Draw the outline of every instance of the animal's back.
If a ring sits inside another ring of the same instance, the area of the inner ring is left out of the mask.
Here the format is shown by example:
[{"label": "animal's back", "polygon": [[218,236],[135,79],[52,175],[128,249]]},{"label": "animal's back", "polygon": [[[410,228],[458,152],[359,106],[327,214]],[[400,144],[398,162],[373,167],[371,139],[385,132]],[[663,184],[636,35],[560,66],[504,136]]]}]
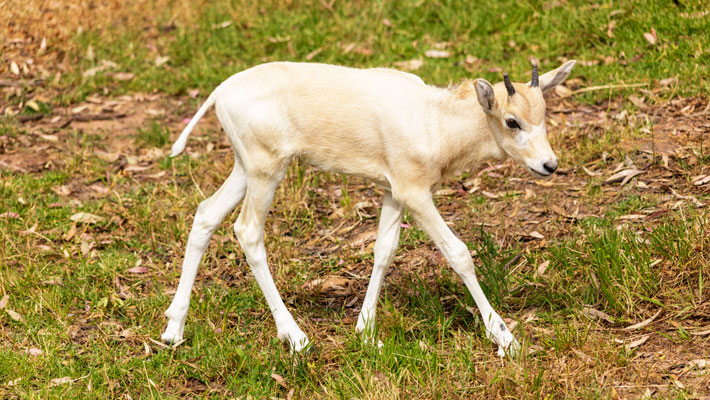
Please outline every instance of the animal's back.
[{"label": "animal's back", "polygon": [[245,147],[253,149],[255,145],[272,155],[283,158],[295,156],[306,162],[323,168],[370,178],[382,182],[386,181],[388,168],[391,163],[385,156],[392,147],[402,147],[412,140],[412,132],[426,113],[426,98],[431,94],[431,88],[415,75],[388,69],[358,69],[320,64],[294,63],[271,63],[261,65],[234,75],[218,88],[217,108],[218,114],[227,114],[232,118],[240,140],[248,143]]}]

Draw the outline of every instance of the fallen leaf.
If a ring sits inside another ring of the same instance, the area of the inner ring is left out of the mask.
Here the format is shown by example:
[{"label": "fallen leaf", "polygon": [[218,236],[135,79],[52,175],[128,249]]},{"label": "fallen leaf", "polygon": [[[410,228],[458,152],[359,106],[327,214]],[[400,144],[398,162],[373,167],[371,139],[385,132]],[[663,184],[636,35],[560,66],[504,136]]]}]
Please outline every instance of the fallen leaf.
[{"label": "fallen leaf", "polygon": [[304,287],[317,288],[321,292],[339,296],[345,296],[353,293],[352,285],[352,281],[349,279],[334,275],[330,275],[324,278],[319,278],[311,281],[305,284]]},{"label": "fallen leaf", "polygon": [[163,56],[157,55],[155,61],[155,66],[159,67],[167,63],[170,59],[170,57],[168,56]]},{"label": "fallen leaf", "polygon": [[134,74],[129,72],[119,72],[111,75],[113,78],[119,81],[126,81],[131,80],[134,78]]},{"label": "fallen leaf", "polygon": [[544,274],[550,263],[550,261],[548,260],[538,265],[538,267],[536,271],[536,273],[538,276],[542,276]]},{"label": "fallen leaf", "polygon": [[644,327],[651,323],[662,311],[662,309],[659,309],[653,316],[643,321],[633,325],[623,328],[623,330],[628,331],[639,329]]},{"label": "fallen leaf", "polygon": [[634,177],[641,174],[645,173],[645,171],[631,168],[618,172],[605,180],[604,183],[612,183],[621,181],[621,187],[627,183]]},{"label": "fallen leaf", "polygon": [[9,387],[16,385],[22,380],[21,376],[20,378],[15,379],[7,382],[5,385]]},{"label": "fallen leaf", "polygon": [[538,239],[544,239],[544,236],[540,233],[537,231],[533,231],[529,233],[528,236]]},{"label": "fallen leaf", "polygon": [[451,56],[450,52],[446,50],[439,50],[431,49],[426,51],[425,52],[425,56],[429,58],[447,58]]},{"label": "fallen leaf", "polygon": [[636,107],[641,108],[645,108],[646,105],[644,103],[645,99],[644,97],[640,97],[640,99],[638,96],[631,94],[628,98]]},{"label": "fallen leaf", "polygon": [[563,85],[556,85],[554,89],[555,92],[559,97],[564,98],[571,96],[573,94],[572,90],[567,87]]},{"label": "fallen leaf", "polygon": [[30,100],[25,103],[25,106],[37,112],[41,111],[40,110],[39,104],[34,100]]},{"label": "fallen leaf", "polygon": [[70,383],[74,380],[70,377],[66,376],[67,377],[55,378],[51,379],[49,383],[50,388],[51,387],[56,386],[67,383]]},{"label": "fallen leaf", "polygon": [[192,89],[187,91],[188,95],[191,98],[197,98],[198,94],[199,96],[200,90],[198,89]]},{"label": "fallen leaf", "polygon": [[646,342],[650,337],[650,335],[643,335],[637,339],[626,345],[625,346],[625,350],[626,348],[627,352],[635,348],[640,346]]},{"label": "fallen leaf", "polygon": [[149,270],[147,267],[141,266],[137,266],[127,270],[127,272],[136,274],[140,274],[149,272]]},{"label": "fallen leaf", "polygon": [[670,78],[666,78],[659,81],[659,85],[664,86],[668,86],[674,84],[675,84],[678,82],[678,78],[676,77],[672,77]]},{"label": "fallen leaf", "polygon": [[688,366],[691,368],[698,369],[703,369],[707,368],[710,363],[708,360],[702,359],[696,359],[688,362]]},{"label": "fallen leaf", "polygon": [[100,222],[104,220],[104,218],[100,216],[93,214],[84,212],[80,212],[71,216],[70,219],[75,222],[92,224]]},{"label": "fallen leaf", "polygon": [[104,161],[111,163],[115,162],[120,156],[120,152],[112,153],[106,152],[96,149],[95,148],[94,153],[98,158],[99,158]]},{"label": "fallen leaf", "polygon": [[4,309],[6,307],[9,300],[9,294],[8,296],[7,294],[3,296],[1,300],[0,298],[0,310]]},{"label": "fallen leaf", "polygon": [[1,214],[0,213],[0,218],[9,219],[17,219],[19,218],[19,214],[16,214],[18,213],[8,211]]},{"label": "fallen leaf", "polygon": [[312,51],[305,56],[306,60],[310,61],[311,60],[317,55],[323,51],[323,48],[321,47]]},{"label": "fallen leaf", "polygon": [[383,25],[387,26],[388,27],[393,27],[393,25],[391,21],[387,18],[384,18],[382,21]]},{"label": "fallen leaf", "polygon": [[14,61],[12,61],[10,67],[11,72],[15,75],[20,75],[20,72],[18,64]]},{"label": "fallen leaf", "polygon": [[43,354],[43,351],[40,349],[34,348],[30,348],[25,350],[25,353],[30,355],[31,356],[38,356]]},{"label": "fallen leaf", "polygon": [[217,29],[223,29],[229,27],[234,22],[231,20],[227,20],[223,22],[218,24],[214,24],[213,23],[212,28]]},{"label": "fallen leaf", "polygon": [[455,189],[449,188],[446,188],[438,190],[434,193],[437,196],[447,196],[452,195],[457,193],[459,192]]},{"label": "fallen leaf", "polygon": [[12,310],[8,309],[7,308],[6,312],[14,321],[18,321],[18,322],[23,320],[22,316],[18,313]]},{"label": "fallen leaf", "polygon": [[609,323],[613,323],[613,319],[607,314],[602,311],[595,309],[590,306],[585,306],[582,310],[582,314],[588,318],[593,319],[601,319]]},{"label": "fallen leaf", "polygon": [[651,28],[651,32],[645,32],[643,35],[646,40],[652,45],[655,45],[657,38],[656,32],[654,28]]},{"label": "fallen leaf", "polygon": [[274,373],[272,373],[271,376],[278,384],[286,389],[288,389],[288,385],[286,383],[284,378],[278,374]]},{"label": "fallen leaf", "polygon": [[414,59],[406,61],[395,62],[394,65],[400,68],[411,71],[416,70],[422,67],[423,65],[423,61],[420,57],[419,59]]},{"label": "fallen leaf", "polygon": [[701,176],[701,177],[692,183],[696,186],[700,186],[706,184],[710,182],[710,175],[706,176]]}]

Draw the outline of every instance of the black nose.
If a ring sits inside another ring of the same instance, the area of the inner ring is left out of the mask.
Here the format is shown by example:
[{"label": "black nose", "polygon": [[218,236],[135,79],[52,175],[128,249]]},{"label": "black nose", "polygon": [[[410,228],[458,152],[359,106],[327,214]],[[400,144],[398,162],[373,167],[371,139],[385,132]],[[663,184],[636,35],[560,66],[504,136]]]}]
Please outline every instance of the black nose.
[{"label": "black nose", "polygon": [[558,165],[557,160],[553,161],[549,161],[543,164],[543,166],[546,172],[547,172],[550,174],[554,173],[557,169]]}]

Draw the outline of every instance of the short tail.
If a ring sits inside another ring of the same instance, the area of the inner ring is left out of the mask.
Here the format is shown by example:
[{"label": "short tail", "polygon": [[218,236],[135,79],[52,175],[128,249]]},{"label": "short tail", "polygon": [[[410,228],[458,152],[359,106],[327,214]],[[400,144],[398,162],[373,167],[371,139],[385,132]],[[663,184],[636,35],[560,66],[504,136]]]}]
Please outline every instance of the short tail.
[{"label": "short tail", "polygon": [[174,157],[180,154],[184,150],[189,135],[194,128],[197,123],[204,115],[209,108],[215,104],[215,92],[213,91],[205,102],[196,113],[180,135],[176,142],[173,144],[170,157]]}]

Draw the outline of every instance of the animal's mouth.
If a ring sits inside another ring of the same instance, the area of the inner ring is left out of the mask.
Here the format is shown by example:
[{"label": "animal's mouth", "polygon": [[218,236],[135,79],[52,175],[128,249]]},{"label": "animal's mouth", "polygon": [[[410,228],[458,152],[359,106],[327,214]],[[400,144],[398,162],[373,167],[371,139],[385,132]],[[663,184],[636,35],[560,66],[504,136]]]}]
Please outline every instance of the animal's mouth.
[{"label": "animal's mouth", "polygon": [[530,167],[527,167],[527,168],[534,177],[541,178],[547,178],[554,173],[541,172],[534,169]]}]

